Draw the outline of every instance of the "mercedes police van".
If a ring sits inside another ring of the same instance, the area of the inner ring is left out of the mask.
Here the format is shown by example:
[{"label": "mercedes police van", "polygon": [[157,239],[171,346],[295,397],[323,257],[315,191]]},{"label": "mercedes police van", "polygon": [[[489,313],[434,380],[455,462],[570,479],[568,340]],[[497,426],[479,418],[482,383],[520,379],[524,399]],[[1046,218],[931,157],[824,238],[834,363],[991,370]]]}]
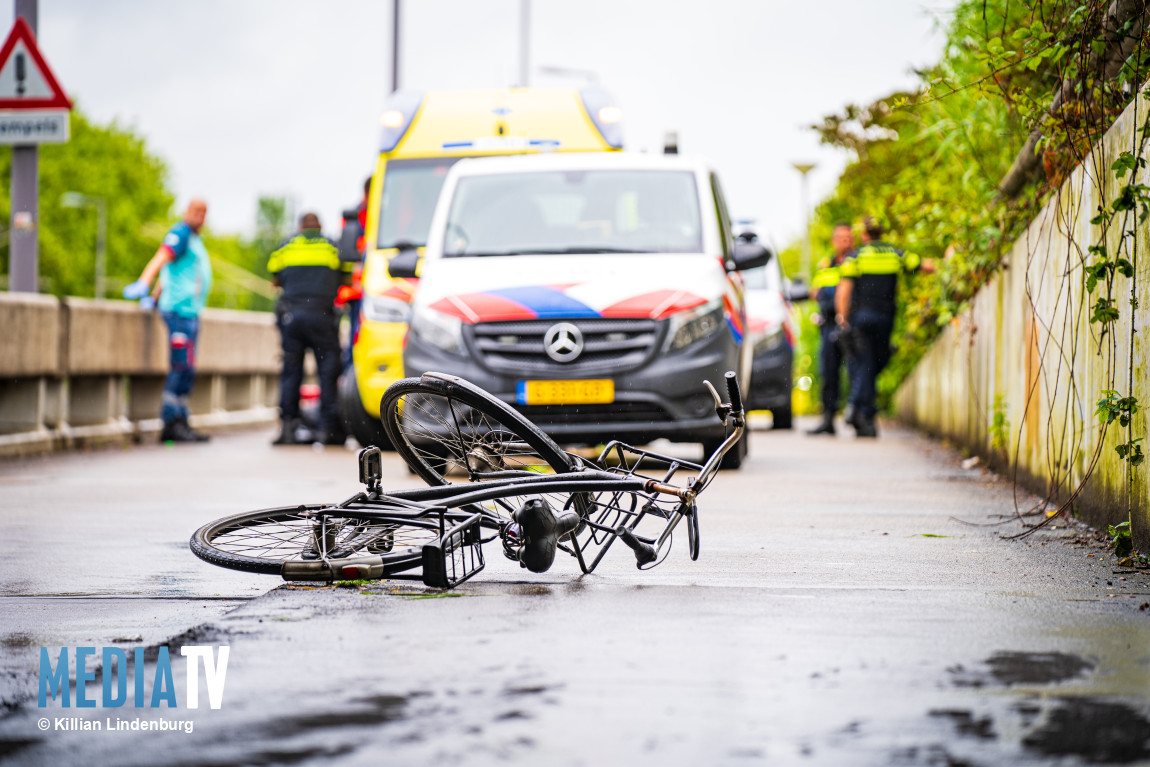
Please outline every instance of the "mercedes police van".
[{"label": "mercedes police van", "polygon": [[[562,444],[595,444],[616,438],[636,444],[659,438],[704,444],[704,454],[711,454],[726,435],[702,381],[719,382],[726,371],[735,370],[745,388],[751,372],[751,343],[745,342],[746,318],[740,271],[768,263],[771,253],[759,243],[735,242],[719,180],[705,162],[677,155],[603,153],[477,159],[458,162],[449,172],[431,223],[424,256],[408,249],[390,261],[393,276],[420,274],[403,366],[413,375],[432,370],[462,376],[512,404]],[[724,460],[727,468],[738,468],[746,454],[746,440]]]},{"label": "mercedes police van", "polygon": [[379,403],[386,387],[404,375],[402,356],[411,302],[417,282],[416,278],[391,278],[386,264],[403,248],[423,249],[438,195],[449,169],[461,158],[534,153],[610,152],[622,149],[622,112],[605,91],[597,88],[507,88],[501,89],[415,92],[401,91],[391,95],[381,119],[382,133],[379,154],[368,195],[362,280],[363,296],[359,329],[352,341],[354,374],[343,377],[340,406],[348,428],[361,444],[387,444],[379,418]]}]

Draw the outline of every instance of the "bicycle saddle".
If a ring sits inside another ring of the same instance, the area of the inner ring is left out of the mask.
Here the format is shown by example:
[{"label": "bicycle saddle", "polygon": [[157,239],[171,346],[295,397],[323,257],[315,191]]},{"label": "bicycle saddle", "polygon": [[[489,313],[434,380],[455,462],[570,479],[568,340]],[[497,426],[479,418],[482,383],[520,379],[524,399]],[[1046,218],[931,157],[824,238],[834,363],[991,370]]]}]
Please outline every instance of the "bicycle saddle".
[{"label": "bicycle saddle", "polygon": [[557,514],[544,499],[531,499],[511,515],[514,522],[518,524],[523,545],[519,553],[520,564],[533,572],[540,573],[547,571],[553,563],[559,539],[569,534],[577,528],[580,520],[578,514],[573,511],[565,511]]}]

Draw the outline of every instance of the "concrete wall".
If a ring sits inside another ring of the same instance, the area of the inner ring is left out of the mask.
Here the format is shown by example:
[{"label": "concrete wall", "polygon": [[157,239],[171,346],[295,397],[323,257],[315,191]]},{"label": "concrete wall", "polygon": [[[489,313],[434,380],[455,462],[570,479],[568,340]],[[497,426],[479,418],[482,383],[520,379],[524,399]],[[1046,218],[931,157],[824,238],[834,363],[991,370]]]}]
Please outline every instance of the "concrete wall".
[{"label": "concrete wall", "polygon": [[[157,313],[141,311],[135,303],[66,298],[16,293],[0,293],[0,455],[24,454],[78,445],[129,440],[160,430],[159,412],[162,389],[167,370],[167,331]],[[190,401],[191,423],[200,429],[235,424],[275,421],[280,358],[278,333],[271,314],[208,309],[203,314],[198,346],[198,376]]]},{"label": "concrete wall", "polygon": [[[1001,272],[974,299],[969,310],[949,326],[898,392],[896,402],[900,418],[986,457],[1007,475],[1014,475],[1030,489],[1057,502],[1067,501],[1088,475],[1090,479],[1074,501],[1074,512],[1097,527],[1126,520],[1129,508],[1137,547],[1150,549],[1150,461],[1132,469],[1113,452],[1128,436],[1115,425],[1104,433],[1094,411],[1102,390],[1111,389],[1138,397],[1144,412],[1150,405],[1146,332],[1150,309],[1150,229],[1140,224],[1133,282],[1139,306],[1131,308],[1132,280],[1119,276],[1113,293],[1122,317],[1105,337],[1088,321],[1090,307],[1099,294],[1086,295],[1082,265],[1094,260],[1086,248],[1098,242],[1101,228],[1090,223],[1100,205],[1108,205],[1120,188],[1109,168],[1121,151],[1135,148],[1134,130],[1147,119],[1145,100],[1127,109],[1096,149],[1095,158],[1079,168],[1015,244]],[[1141,411],[1134,419],[1134,437],[1146,436],[1146,413]],[[1119,249],[1119,227],[1114,226],[1107,244],[1112,254]],[[1138,183],[1150,183],[1144,169]],[[1105,178],[1101,193],[1095,179]]]}]

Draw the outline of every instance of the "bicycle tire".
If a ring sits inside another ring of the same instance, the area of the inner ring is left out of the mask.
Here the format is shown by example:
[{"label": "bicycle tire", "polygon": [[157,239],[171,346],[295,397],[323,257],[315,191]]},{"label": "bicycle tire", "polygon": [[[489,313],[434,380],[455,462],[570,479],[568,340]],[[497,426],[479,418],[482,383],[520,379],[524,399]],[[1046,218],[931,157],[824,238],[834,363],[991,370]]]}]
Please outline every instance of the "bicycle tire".
[{"label": "bicycle tire", "polygon": [[558,446],[549,436],[507,404],[462,379],[434,374],[427,374],[420,378],[403,379],[391,385],[381,399],[381,414],[384,428],[396,450],[413,471],[432,486],[450,484],[451,467],[457,466],[465,470],[468,482],[491,478],[501,473],[523,471],[566,473],[578,469],[577,460]]},{"label": "bicycle tire", "polygon": [[315,552],[312,520],[316,511],[332,508],[331,518],[347,520],[362,527],[346,531],[347,526],[333,534],[332,543],[346,552],[343,556],[358,553],[380,556],[387,572],[397,572],[420,565],[423,545],[439,539],[439,526],[434,518],[413,516],[366,514],[322,504],[313,504],[265,509],[237,514],[216,520],[199,528],[191,537],[189,545],[194,555],[211,564],[245,572],[279,575],[284,562],[315,560],[317,556],[304,556]]}]

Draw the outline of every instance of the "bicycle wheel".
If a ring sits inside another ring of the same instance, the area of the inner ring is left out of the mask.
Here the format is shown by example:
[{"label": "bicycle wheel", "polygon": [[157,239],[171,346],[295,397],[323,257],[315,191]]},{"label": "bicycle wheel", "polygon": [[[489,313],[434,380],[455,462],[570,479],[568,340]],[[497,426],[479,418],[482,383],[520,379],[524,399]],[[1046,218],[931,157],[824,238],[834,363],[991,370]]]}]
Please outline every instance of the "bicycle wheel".
[{"label": "bicycle wheel", "polygon": [[255,573],[280,574],[284,562],[320,560],[322,551],[330,560],[359,555],[379,555],[387,572],[396,572],[416,566],[421,562],[422,546],[440,538],[437,520],[429,517],[367,515],[323,505],[301,505],[268,509],[232,515],[205,525],[194,533],[189,543],[192,552],[202,560],[226,568]]},{"label": "bicycle wheel", "polygon": [[475,481],[505,477],[526,471],[544,473],[563,473],[577,470],[577,459],[564,451],[541,430],[509,406],[481,389],[459,378],[427,374],[420,378],[405,379],[392,384],[385,393],[381,403],[383,425],[395,448],[412,470],[431,485],[441,485],[456,481]]}]

